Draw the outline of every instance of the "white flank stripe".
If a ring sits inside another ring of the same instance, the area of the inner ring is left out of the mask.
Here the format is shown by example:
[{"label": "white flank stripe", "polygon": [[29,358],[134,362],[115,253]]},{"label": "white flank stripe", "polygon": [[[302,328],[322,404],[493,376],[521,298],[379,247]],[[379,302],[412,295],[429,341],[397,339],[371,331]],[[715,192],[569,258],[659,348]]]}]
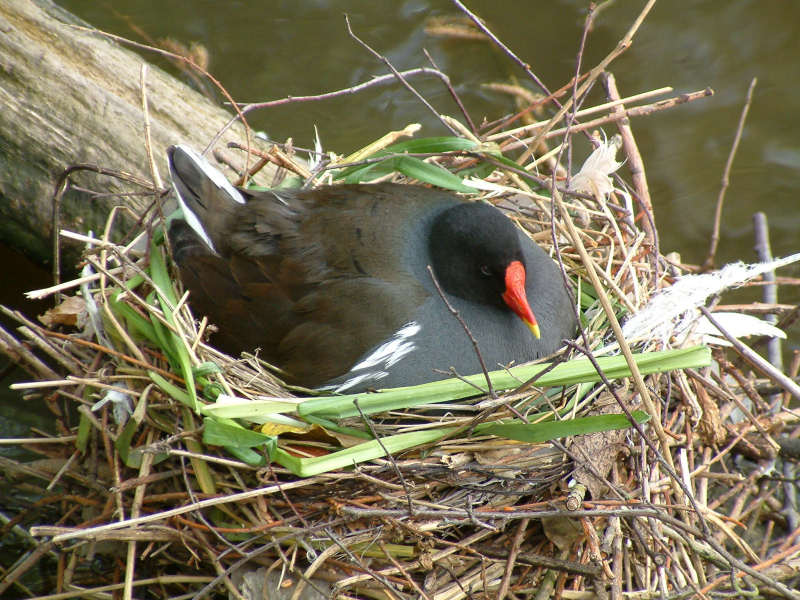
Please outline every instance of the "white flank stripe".
[{"label": "white flank stripe", "polygon": [[412,339],[422,329],[415,321],[405,325],[393,335],[391,339],[381,345],[373,352],[356,365],[348,372],[353,375],[334,390],[341,393],[366,381],[383,379],[389,374],[387,370],[397,363],[408,354],[415,350],[416,346]]},{"label": "white flank stripe", "polygon": [[387,376],[389,372],[381,371],[369,372],[349,379],[333,390],[337,393],[342,393],[365,381],[374,380],[378,380]]},{"label": "white flank stripe", "polygon": [[419,332],[420,327],[415,321],[404,326],[393,335],[391,339],[380,346],[371,354],[358,364],[351,368],[351,372],[367,369],[383,363],[386,368],[390,367],[396,363],[415,348],[415,344],[410,339]]}]

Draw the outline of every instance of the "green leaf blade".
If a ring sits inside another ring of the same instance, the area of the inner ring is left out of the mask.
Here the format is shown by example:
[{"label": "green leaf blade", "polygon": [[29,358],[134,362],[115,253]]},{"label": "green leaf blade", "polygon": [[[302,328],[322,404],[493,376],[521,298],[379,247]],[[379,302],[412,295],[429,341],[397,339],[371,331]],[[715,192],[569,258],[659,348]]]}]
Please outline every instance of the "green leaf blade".
[{"label": "green leaf blade", "polygon": [[[519,423],[489,423],[478,426],[476,430],[483,434],[488,434],[527,443],[537,443],[544,442],[559,438],[568,437],[628,428],[632,425],[624,414],[606,414],[581,417],[560,421],[551,421],[531,424]],[[638,424],[646,423],[651,417],[643,411],[633,411],[632,415]]]}]

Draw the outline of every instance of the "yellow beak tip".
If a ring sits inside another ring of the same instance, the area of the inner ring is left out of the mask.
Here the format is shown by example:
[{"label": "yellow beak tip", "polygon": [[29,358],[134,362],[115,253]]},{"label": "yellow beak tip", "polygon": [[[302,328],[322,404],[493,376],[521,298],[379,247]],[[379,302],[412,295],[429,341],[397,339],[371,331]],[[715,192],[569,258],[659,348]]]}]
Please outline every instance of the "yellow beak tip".
[{"label": "yellow beak tip", "polygon": [[541,335],[540,334],[540,329],[537,323],[527,323],[528,326],[533,335],[536,339],[540,339]]}]

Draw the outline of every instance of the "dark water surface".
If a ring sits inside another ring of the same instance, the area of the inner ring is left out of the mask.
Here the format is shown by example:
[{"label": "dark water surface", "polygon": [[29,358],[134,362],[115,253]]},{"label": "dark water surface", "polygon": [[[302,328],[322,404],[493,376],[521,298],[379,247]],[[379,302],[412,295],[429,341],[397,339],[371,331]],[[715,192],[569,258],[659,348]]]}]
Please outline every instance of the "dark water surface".
[{"label": "dark water surface", "polygon": [[[638,33],[631,49],[611,66],[623,96],[669,85],[679,93],[713,87],[715,97],[633,121],[634,133],[642,149],[664,251],[679,250],[687,262],[701,262],[705,256],[720,180],[749,83],[753,76],[760,78],[727,193],[720,258],[752,260],[751,214],[763,209],[770,218],[775,254],[787,254],[800,249],[800,215],[796,198],[800,177],[800,3],[769,0],[663,0],[657,4]],[[349,14],[355,32],[400,70],[428,65],[422,50],[426,48],[452,80],[474,119],[494,119],[514,109],[508,98],[480,88],[485,81],[507,81],[511,74],[528,83],[522,71],[488,43],[430,38],[423,29],[428,17],[459,14],[455,5],[443,0],[410,0],[402,2],[324,1],[223,2],[167,0],[153,4],[134,0],[64,0],[61,4],[99,28],[141,41],[132,24],[155,39],[170,37],[185,43],[200,41],[210,50],[210,70],[239,101],[259,101],[342,89],[388,70],[348,36],[342,14]],[[298,145],[311,144],[315,123],[326,148],[348,154],[386,132],[420,121],[427,136],[443,132],[438,122],[408,93],[397,85],[338,100],[262,111],[252,121],[278,140],[291,136]],[[486,20],[490,28],[527,63],[552,91],[562,86],[573,73],[587,1],[522,2],[469,0],[467,6]],[[588,40],[584,64],[591,67],[613,49],[645,2],[621,0],[603,12]],[[436,80],[414,82],[439,111],[457,116],[457,109]]]},{"label": "dark water surface", "polygon": [[[41,400],[23,400],[21,394],[8,388],[13,381],[29,380],[29,376],[21,369],[14,366],[4,354],[0,354],[0,437],[13,438],[30,437],[31,427],[37,427],[46,431],[52,431],[52,419],[47,412]],[[34,302],[26,300],[23,295],[24,291],[51,286],[52,279],[51,275],[16,250],[0,245],[0,304],[23,311],[29,318],[33,318],[47,310],[48,305],[45,301]],[[17,458],[29,455],[18,447],[0,446],[0,456]],[[0,326],[10,332],[20,324],[0,314]]]},{"label": "dark water surface", "polygon": [[[751,77],[759,80],[726,197],[718,264],[736,259],[754,261],[751,220],[753,211],[763,210],[769,217],[774,254],[785,255],[800,250],[798,196],[800,177],[800,2],[769,0],[661,0],[648,17],[627,53],[610,66],[623,96],[671,85],[677,93],[713,87],[716,96],[632,122],[645,161],[663,253],[677,249],[686,262],[701,263],[706,254],[720,179]],[[131,0],[63,0],[60,4],[99,28],[142,42],[169,37],[184,43],[201,42],[210,50],[210,70],[238,101],[259,101],[338,90],[386,72],[386,68],[348,36],[342,14],[350,15],[354,31],[401,70],[428,65],[422,49],[427,49],[443,71],[447,72],[475,121],[494,119],[515,110],[508,98],[482,88],[482,82],[507,81],[512,75],[531,87],[523,72],[490,44],[428,37],[423,28],[428,17],[459,14],[455,6],[443,0],[411,0],[400,2],[329,1],[315,0],[259,2],[205,0],[146,2]],[[279,141],[291,136],[299,146],[311,144],[315,123],[326,148],[347,154],[389,131],[420,121],[425,136],[444,133],[437,120],[403,89],[395,85],[332,101],[291,106],[257,113],[250,122]],[[587,2],[576,0],[537,2],[467,0],[470,8],[485,19],[491,29],[527,63],[552,91],[572,77]],[[601,13],[589,38],[583,64],[585,72],[613,49],[645,2],[621,0]],[[414,80],[420,91],[441,112],[458,116],[457,109],[437,80]],[[800,293],[785,291],[782,302],[797,301]],[[798,267],[783,269],[783,275],[800,275]],[[152,61],[174,71],[154,55]],[[19,290],[33,287],[21,280]]]}]

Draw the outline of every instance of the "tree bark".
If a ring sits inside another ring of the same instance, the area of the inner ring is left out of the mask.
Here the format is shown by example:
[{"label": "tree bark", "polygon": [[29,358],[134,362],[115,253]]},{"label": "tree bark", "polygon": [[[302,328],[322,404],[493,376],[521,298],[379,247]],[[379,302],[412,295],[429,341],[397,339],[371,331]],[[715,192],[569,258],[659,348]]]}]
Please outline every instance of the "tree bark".
[{"label": "tree bark", "polygon": [[[80,28],[89,26],[47,0],[1,0],[0,5],[0,241],[23,250],[43,264],[52,257],[52,201],[57,180],[68,166],[86,162],[110,170],[124,171],[146,181],[152,181],[145,145],[141,74],[145,59],[95,31]],[[146,84],[153,155],[165,184],[169,181],[164,151],[170,144],[185,143],[202,150],[232,115],[157,67],[149,65]],[[101,233],[108,213],[114,205],[124,204],[140,214],[151,198],[113,195],[142,190],[111,177],[82,172],[70,177],[80,186],[112,194],[99,197],[71,190],[62,200],[61,227],[83,232],[90,229]],[[225,133],[216,148],[222,148],[229,140],[244,141],[244,127],[239,122]]]}]

